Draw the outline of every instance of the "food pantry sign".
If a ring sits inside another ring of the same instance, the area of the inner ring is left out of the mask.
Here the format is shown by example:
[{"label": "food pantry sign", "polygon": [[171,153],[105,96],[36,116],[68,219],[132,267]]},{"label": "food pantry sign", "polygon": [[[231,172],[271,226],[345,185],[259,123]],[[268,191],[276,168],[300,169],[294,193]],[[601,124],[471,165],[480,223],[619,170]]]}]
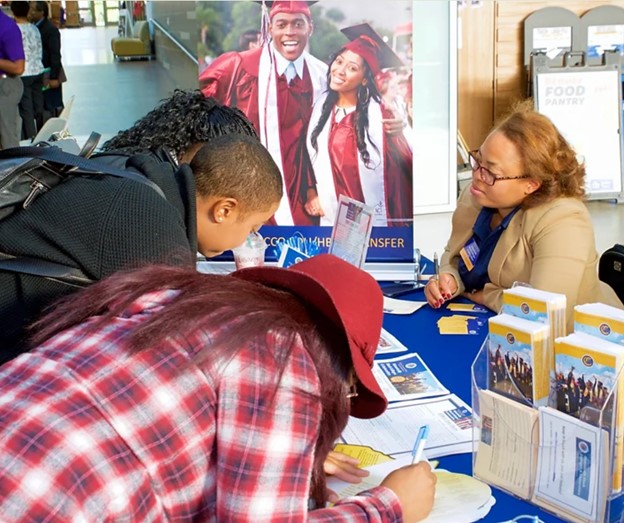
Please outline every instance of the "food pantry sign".
[{"label": "food pantry sign", "polygon": [[601,66],[577,66],[570,68],[554,68],[542,67],[536,68],[534,87],[534,97],[537,110],[550,118],[584,161],[586,166],[586,187],[588,198],[593,199],[622,198],[623,183],[622,162],[622,142],[621,131],[622,111],[620,69],[617,65]]}]

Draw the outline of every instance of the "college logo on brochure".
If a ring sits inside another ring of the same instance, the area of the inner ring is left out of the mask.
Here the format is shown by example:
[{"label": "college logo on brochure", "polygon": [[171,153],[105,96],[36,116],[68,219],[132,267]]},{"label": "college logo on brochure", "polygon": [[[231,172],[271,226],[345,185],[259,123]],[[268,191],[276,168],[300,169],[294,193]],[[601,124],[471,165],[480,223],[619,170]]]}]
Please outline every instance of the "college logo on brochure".
[{"label": "college logo on brochure", "polygon": [[591,367],[594,365],[594,361],[592,357],[589,355],[584,355],[581,360],[583,364],[587,367]]},{"label": "college logo on brochure", "polygon": [[514,333],[508,333],[506,336],[506,341],[511,345],[513,345],[515,342],[515,338],[513,334]]},{"label": "college logo on brochure", "polygon": [[531,312],[530,308],[528,304],[523,302],[520,307],[521,310],[524,315],[528,314]]},{"label": "college logo on brochure", "polygon": [[601,334],[605,336],[609,336],[611,334],[611,330],[610,326],[606,323],[602,323],[599,327],[599,330]]},{"label": "college logo on brochure", "polygon": [[587,454],[590,450],[590,445],[587,441],[580,439],[578,439],[577,447],[580,453],[585,454]]}]

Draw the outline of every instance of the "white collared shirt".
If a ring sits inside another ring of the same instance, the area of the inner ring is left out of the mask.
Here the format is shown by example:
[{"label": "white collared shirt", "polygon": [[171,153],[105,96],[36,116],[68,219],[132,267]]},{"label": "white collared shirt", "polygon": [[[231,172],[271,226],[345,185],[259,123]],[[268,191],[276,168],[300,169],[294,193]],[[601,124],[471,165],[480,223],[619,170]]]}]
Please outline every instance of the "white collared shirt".
[{"label": "white collared shirt", "polygon": [[[286,69],[291,62],[285,58],[278,52],[273,43],[271,44],[272,48],[275,59],[277,74],[281,76],[285,73]],[[302,53],[297,59],[292,62],[295,67],[298,78],[303,78],[304,64],[304,57]]]}]

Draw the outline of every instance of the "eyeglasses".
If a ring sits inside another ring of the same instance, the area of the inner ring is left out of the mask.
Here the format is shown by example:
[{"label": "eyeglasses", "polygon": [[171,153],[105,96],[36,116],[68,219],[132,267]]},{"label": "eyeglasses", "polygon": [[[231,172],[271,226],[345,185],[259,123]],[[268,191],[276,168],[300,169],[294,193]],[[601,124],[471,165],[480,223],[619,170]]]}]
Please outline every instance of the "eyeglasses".
[{"label": "eyeglasses", "polygon": [[475,154],[479,152],[477,150],[469,152],[469,160],[471,168],[473,172],[478,172],[480,180],[484,182],[487,186],[493,186],[496,181],[506,180],[521,179],[529,178],[529,175],[512,176],[508,177],[502,176],[497,176],[484,166],[476,159]]}]

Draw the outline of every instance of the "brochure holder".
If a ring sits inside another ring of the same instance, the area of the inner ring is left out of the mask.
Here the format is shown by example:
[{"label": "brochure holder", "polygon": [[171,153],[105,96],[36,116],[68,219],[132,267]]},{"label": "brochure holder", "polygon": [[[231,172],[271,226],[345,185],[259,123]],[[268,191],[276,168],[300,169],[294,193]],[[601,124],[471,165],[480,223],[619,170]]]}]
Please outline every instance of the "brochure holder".
[{"label": "brochure holder", "polygon": [[[614,447],[616,436],[616,395],[613,389],[599,407],[587,405],[581,408],[579,419],[555,411],[556,417],[569,420],[574,424],[573,432],[586,430],[598,436],[595,451],[605,459],[595,465],[601,473],[594,476],[595,481],[583,485],[588,503],[593,503],[595,516],[591,517],[577,514],[573,505],[569,513],[560,507],[549,503],[540,495],[535,495],[543,490],[540,484],[538,462],[541,455],[543,459],[560,456],[563,445],[559,443],[549,447],[545,444],[540,444],[540,421],[542,412],[512,395],[507,396],[491,390],[490,385],[495,366],[501,363],[500,359],[496,361],[487,338],[473,361],[471,369],[473,424],[473,476],[515,497],[533,504],[563,520],[574,523],[619,523],[624,520],[624,490],[614,491],[612,487],[615,468]],[[557,468],[569,491],[577,491],[579,461],[572,459],[557,460]],[[566,398],[561,386],[561,380],[552,371],[550,382],[549,407],[555,408],[565,404]],[[502,362],[505,372],[513,372],[503,357]],[[617,379],[624,379],[621,371]],[[624,424],[620,421],[620,429],[624,428]]]}]

